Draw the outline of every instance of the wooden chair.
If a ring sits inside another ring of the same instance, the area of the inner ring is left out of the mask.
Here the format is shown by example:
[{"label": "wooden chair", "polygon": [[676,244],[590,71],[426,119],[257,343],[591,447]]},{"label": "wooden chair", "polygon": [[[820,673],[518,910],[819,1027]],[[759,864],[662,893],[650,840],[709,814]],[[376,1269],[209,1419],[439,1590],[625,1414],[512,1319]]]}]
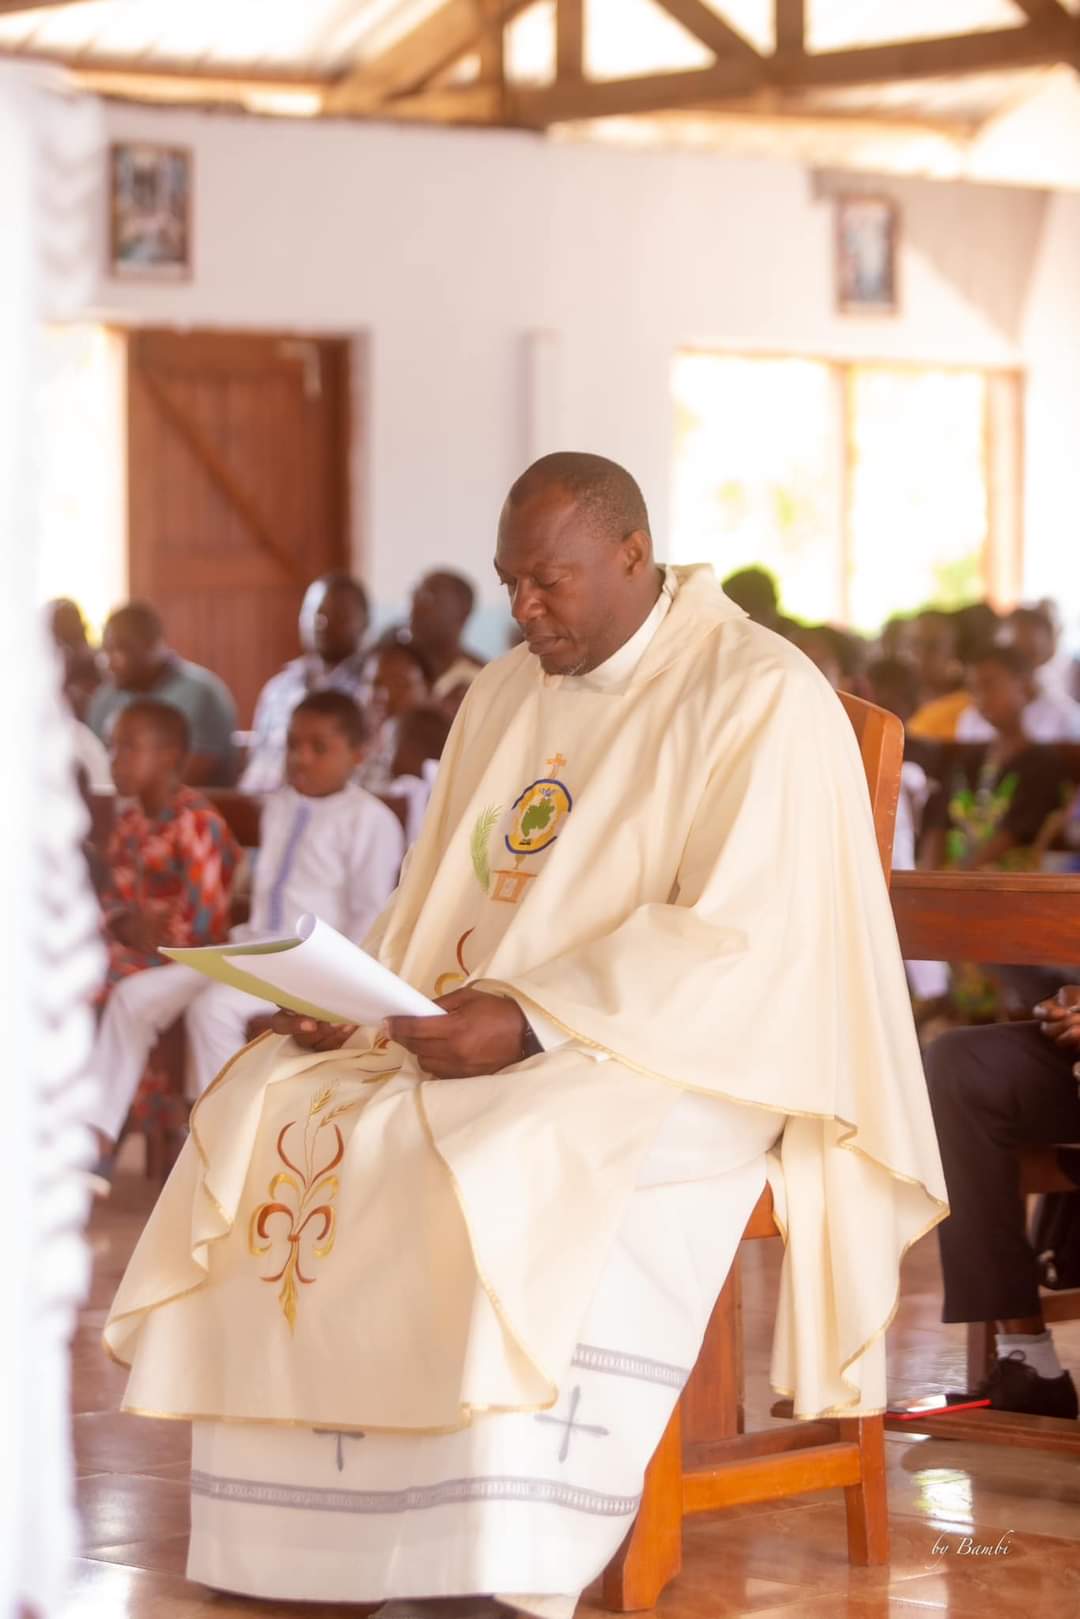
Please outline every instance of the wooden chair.
[{"label": "wooden chair", "polygon": [[[982,963],[1080,965],[1080,876],[1006,873],[902,872],[893,881],[893,905],[903,952],[908,959],[967,960]],[[939,1437],[1000,1443],[1080,1454],[1080,1426],[1076,1422],[975,1409],[945,1417],[921,1419],[917,1430]],[[1020,1196],[1077,1188],[1061,1171],[1054,1148],[1029,1149],[1020,1154]],[[994,1322],[970,1324],[967,1335],[967,1379],[972,1387],[985,1375],[994,1352]],[[1041,1302],[1048,1323],[1080,1319],[1080,1289],[1045,1294]]]},{"label": "wooden chair", "polygon": [[[684,1516],[833,1487],[845,1490],[849,1560],[858,1565],[886,1563],[889,1551],[882,1417],[829,1419],[751,1434],[742,1433],[739,1286],[737,1260],[713,1311],[699,1359],[646,1472],[641,1505],[633,1528],[603,1577],[605,1607],[618,1613],[650,1608],[682,1565],[682,1525]],[[889,878],[903,751],[903,726],[896,717],[853,696],[840,696],[858,739],[869,791],[882,867]],[[743,1240],[780,1236],[767,1187],[743,1232]]]}]

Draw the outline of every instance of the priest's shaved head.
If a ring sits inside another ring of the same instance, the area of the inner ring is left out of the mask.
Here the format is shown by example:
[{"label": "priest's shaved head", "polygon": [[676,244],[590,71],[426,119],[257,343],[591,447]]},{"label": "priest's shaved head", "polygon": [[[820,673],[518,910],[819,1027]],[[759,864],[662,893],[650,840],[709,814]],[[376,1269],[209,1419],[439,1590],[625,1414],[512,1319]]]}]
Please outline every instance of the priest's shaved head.
[{"label": "priest's shaved head", "polygon": [[534,463],[513,485],[500,515],[495,570],[509,592],[511,612],[528,645],[548,675],[581,675],[604,664],[641,626],[658,598],[662,578],[653,560],[647,508],[638,484],[622,466],[601,456],[580,452],[557,452]]}]

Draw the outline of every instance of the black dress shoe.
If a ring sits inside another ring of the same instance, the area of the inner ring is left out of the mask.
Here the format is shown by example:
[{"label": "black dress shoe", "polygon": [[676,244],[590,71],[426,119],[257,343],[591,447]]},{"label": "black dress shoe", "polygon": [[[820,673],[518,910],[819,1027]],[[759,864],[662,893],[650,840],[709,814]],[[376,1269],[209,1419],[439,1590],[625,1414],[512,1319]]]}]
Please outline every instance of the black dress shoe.
[{"label": "black dress shoe", "polygon": [[1006,1357],[997,1359],[988,1376],[971,1395],[950,1394],[950,1400],[989,1399],[991,1409],[1027,1414],[1069,1419],[1076,1419],[1080,1410],[1076,1388],[1070,1374],[1066,1372],[1055,1378],[1041,1377],[1026,1360],[1021,1350],[1014,1350]]}]

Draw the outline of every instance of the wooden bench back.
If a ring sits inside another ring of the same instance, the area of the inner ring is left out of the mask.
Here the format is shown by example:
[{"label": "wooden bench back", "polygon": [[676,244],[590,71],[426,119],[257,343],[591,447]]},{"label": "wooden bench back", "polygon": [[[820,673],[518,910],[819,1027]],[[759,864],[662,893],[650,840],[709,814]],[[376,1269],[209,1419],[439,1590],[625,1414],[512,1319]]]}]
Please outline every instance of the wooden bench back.
[{"label": "wooden bench back", "polygon": [[[261,800],[255,796],[227,788],[207,788],[202,791],[222,816],[242,849],[257,849],[260,845]],[[115,795],[92,793],[88,795],[92,826],[91,838],[96,848],[103,851],[107,846],[115,815]],[[379,795],[404,826],[406,814],[406,802],[399,795]]]}]

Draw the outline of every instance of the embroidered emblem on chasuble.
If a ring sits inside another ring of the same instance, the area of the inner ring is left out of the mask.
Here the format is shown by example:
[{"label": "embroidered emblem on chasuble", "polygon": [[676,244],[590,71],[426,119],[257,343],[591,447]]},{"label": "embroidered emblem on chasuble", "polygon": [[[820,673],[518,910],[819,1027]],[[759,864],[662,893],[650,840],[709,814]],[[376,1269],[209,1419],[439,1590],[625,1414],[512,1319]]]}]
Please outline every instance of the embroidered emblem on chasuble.
[{"label": "embroidered emblem on chasuble", "polygon": [[[526,868],[527,858],[543,853],[555,843],[573,807],[572,795],[564,782],[552,775],[533,781],[520,793],[511,806],[509,826],[502,839],[506,851],[515,858],[513,866],[491,869],[490,837],[502,816],[501,807],[492,806],[482,811],[474,827],[471,839],[471,854],[474,871],[487,897],[494,901],[513,905],[519,903],[536,873]],[[557,753],[546,761],[549,771],[555,772],[568,762],[562,754]]]}]

